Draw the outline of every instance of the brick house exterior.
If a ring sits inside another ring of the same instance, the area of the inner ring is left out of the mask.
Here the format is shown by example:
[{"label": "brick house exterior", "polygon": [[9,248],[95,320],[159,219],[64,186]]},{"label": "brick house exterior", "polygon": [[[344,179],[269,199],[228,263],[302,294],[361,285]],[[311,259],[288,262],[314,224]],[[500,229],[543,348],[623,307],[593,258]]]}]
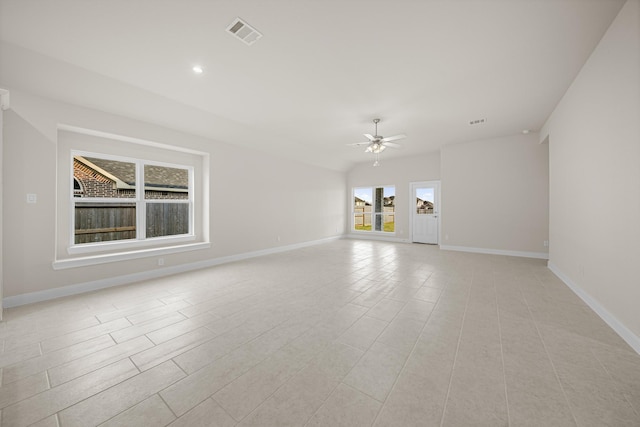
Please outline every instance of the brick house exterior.
[{"label": "brick house exterior", "polygon": [[[135,198],[135,165],[130,163],[111,161],[101,159],[76,156],[73,161],[74,173],[74,197],[85,198],[93,197],[104,198]],[[146,171],[145,199],[165,199],[183,200],[188,199],[188,178],[186,170],[153,166],[147,166]]]}]

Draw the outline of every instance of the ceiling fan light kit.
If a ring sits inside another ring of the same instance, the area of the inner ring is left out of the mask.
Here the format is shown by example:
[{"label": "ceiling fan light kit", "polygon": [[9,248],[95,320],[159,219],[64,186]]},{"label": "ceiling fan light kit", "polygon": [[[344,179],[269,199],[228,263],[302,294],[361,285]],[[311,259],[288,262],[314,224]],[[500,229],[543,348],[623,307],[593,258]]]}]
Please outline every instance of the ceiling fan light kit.
[{"label": "ceiling fan light kit", "polygon": [[366,145],[365,152],[375,154],[375,160],[373,164],[374,167],[380,165],[379,158],[379,154],[383,152],[387,147],[396,148],[400,148],[400,144],[393,142],[397,140],[406,138],[406,135],[400,134],[389,137],[385,137],[378,135],[377,128],[378,123],[381,121],[378,117],[372,121],[375,125],[375,135],[367,134],[363,135],[369,140],[365,142],[347,144],[353,146],[357,146]]}]

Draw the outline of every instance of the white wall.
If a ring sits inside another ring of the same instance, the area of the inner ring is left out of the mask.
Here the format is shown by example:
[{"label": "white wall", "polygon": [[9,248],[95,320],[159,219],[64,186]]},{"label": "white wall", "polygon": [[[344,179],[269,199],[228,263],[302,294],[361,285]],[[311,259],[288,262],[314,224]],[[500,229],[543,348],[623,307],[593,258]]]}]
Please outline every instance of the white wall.
[{"label": "white wall", "polygon": [[380,156],[380,165],[373,168],[373,156],[369,155],[371,161],[358,164],[351,169],[347,176],[348,197],[347,204],[347,228],[351,225],[350,218],[353,201],[351,192],[353,188],[364,186],[376,186],[395,185],[396,193],[396,200],[395,235],[389,237],[407,242],[409,238],[409,214],[408,210],[409,182],[440,180],[440,157],[439,152],[420,156],[385,159],[384,154]]},{"label": "white wall", "polygon": [[[143,277],[145,273],[159,271],[156,257],[54,271],[51,265],[55,255],[56,175],[57,127],[59,123],[198,150],[210,154],[210,249],[165,255],[165,268],[198,263],[250,252],[268,250],[283,246],[301,244],[341,235],[345,229],[346,195],[345,174],[280,158],[267,154],[203,138],[115,115],[79,107],[12,90],[12,109],[4,113],[4,226],[3,233],[5,298],[37,292],[41,295],[56,296],[52,289],[77,284],[113,282],[114,276]],[[38,195],[37,204],[26,204],[26,193],[34,193]]]},{"label": "white wall", "polygon": [[441,208],[442,228],[442,245],[446,248],[501,252],[545,258],[547,250],[543,242],[548,239],[548,145],[539,143],[537,134],[527,134],[444,146],[441,150],[442,186],[442,204]]},{"label": "white wall", "polygon": [[544,126],[548,129],[550,157],[550,267],[585,298],[629,342],[635,341],[636,350],[640,351],[640,209],[640,6],[638,0],[630,0],[624,6]]},{"label": "white wall", "polygon": [[[4,132],[3,128],[4,118],[4,107],[3,103],[0,103],[0,321],[3,317],[3,307],[2,303],[3,299],[3,254],[2,250],[3,232],[2,227],[3,219],[2,215],[3,197],[3,160],[2,162],[3,154],[3,136]],[[4,97],[6,99],[8,95],[5,90],[0,88],[0,97]]]}]

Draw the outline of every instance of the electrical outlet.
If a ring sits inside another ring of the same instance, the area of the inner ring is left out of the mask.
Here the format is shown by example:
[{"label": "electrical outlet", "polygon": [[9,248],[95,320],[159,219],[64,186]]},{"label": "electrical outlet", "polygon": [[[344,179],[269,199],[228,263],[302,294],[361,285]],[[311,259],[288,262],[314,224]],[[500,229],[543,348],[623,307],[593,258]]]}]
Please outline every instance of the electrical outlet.
[{"label": "electrical outlet", "polygon": [[277,236],[277,241],[280,242],[281,241],[281,237],[279,236]]},{"label": "electrical outlet", "polygon": [[166,263],[165,262],[164,258],[158,258],[157,264],[159,265],[157,266],[162,266]]},{"label": "electrical outlet", "polygon": [[543,244],[545,248],[546,247],[549,247],[549,242],[548,240],[544,240]]},{"label": "electrical outlet", "polygon": [[34,204],[37,203],[37,194],[28,193],[26,196],[26,202],[30,204]]}]

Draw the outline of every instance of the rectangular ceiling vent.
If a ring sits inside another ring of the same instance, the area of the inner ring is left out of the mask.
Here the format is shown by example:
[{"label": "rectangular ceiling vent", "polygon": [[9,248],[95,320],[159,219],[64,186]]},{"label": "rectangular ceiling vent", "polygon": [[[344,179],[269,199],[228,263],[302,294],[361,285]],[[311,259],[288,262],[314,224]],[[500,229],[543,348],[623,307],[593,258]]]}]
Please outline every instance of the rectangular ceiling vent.
[{"label": "rectangular ceiling vent", "polygon": [[480,118],[482,119],[477,119],[469,121],[469,125],[474,125],[483,124],[487,122],[486,118]]},{"label": "rectangular ceiling vent", "polygon": [[261,33],[244,21],[237,17],[227,28],[226,30],[246,44],[251,45],[256,41],[262,37]]}]

